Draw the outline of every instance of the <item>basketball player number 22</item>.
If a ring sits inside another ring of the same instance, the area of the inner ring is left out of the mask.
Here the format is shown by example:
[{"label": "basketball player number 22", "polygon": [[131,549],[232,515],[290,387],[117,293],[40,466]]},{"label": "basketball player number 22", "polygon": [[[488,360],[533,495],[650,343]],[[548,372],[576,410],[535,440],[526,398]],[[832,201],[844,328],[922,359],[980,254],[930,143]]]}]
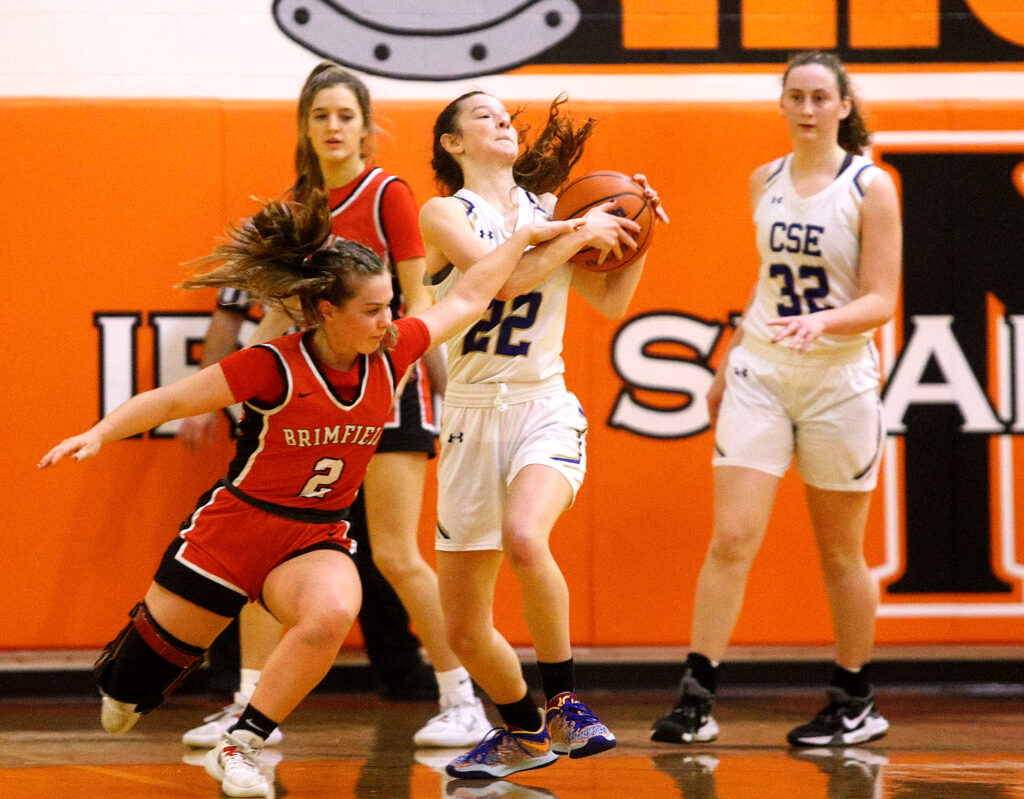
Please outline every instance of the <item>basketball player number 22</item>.
[{"label": "basketball player number 22", "polygon": [[300,497],[321,498],[331,491],[334,485],[341,476],[345,464],[343,460],[334,458],[321,458],[314,467],[314,475],[308,480],[300,493]]},{"label": "basketball player number 22", "polygon": [[505,317],[506,301],[492,300],[486,315],[470,328],[463,340],[463,354],[474,352],[488,352],[492,332],[497,328],[498,332],[495,338],[495,354],[511,357],[527,355],[530,345],[529,341],[512,342],[512,336],[517,331],[529,329],[535,323],[542,297],[539,292],[533,292],[516,297],[511,303],[514,312]]},{"label": "basketball player number 22", "polygon": [[816,302],[827,298],[829,291],[828,277],[823,266],[800,265],[798,274],[801,285],[797,287],[792,270],[786,263],[775,263],[770,266],[770,277],[781,278],[780,294],[789,299],[789,304],[778,303],[777,308],[778,315],[782,317],[804,314],[801,298],[807,303],[807,314],[831,308],[830,304]]}]

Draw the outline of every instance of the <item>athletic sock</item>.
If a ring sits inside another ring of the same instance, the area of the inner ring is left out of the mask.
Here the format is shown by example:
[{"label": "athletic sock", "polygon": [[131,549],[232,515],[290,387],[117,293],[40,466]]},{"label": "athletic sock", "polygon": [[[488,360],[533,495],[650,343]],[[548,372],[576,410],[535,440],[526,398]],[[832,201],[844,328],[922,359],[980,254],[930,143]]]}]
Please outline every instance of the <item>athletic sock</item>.
[{"label": "athletic sock", "polygon": [[523,698],[516,702],[507,704],[495,704],[502,719],[509,728],[535,732],[542,725],[542,718],[539,710],[527,691]]},{"label": "athletic sock", "polygon": [[475,696],[471,678],[467,670],[462,666],[443,672],[435,672],[435,676],[438,686],[440,704],[442,708],[465,704],[472,701]]},{"label": "athletic sock", "polygon": [[261,669],[241,668],[240,673],[239,692],[247,703],[252,695],[259,681],[261,674]]},{"label": "athletic sock", "polygon": [[251,732],[265,741],[279,724],[271,719],[249,704],[245,708],[236,722],[229,728],[228,732],[232,732],[245,730]]},{"label": "athletic sock", "polygon": [[717,688],[717,682],[718,664],[713,664],[705,655],[691,651],[686,658],[686,671],[691,676],[705,689],[714,694]]},{"label": "athletic sock", "polygon": [[865,664],[856,670],[849,670],[836,663],[834,667],[831,685],[839,687],[852,697],[862,699],[871,695],[872,691],[870,679],[870,663]]},{"label": "athletic sock", "polygon": [[551,663],[538,661],[537,665],[540,672],[545,698],[549,701],[560,694],[574,691],[575,686],[574,679],[574,662],[572,658],[564,661]]}]

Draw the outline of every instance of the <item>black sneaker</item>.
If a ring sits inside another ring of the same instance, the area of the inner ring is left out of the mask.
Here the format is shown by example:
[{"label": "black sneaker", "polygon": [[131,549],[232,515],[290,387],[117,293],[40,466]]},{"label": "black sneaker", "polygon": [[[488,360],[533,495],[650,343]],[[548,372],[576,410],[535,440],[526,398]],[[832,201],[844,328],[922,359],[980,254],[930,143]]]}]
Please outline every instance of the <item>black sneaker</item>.
[{"label": "black sneaker", "polygon": [[681,683],[681,695],[675,706],[663,717],[654,723],[650,735],[651,740],[669,743],[684,743],[705,742],[715,740],[719,733],[719,728],[711,713],[713,698],[711,692],[704,688],[692,676],[685,676]]},{"label": "black sneaker", "polygon": [[787,741],[794,746],[845,746],[872,741],[883,737],[889,729],[889,723],[880,715],[875,704],[873,693],[865,698],[854,698],[837,686],[828,686],[826,692],[829,698],[829,704],[817,714],[811,722],[796,727],[787,734]]}]

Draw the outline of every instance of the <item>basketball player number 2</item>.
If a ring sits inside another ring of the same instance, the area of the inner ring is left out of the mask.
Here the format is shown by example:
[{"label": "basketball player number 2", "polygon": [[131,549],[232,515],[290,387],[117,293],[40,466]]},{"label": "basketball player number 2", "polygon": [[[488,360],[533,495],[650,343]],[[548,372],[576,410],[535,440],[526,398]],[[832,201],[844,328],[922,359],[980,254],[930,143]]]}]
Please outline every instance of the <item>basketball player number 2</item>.
[{"label": "basketball player number 2", "polygon": [[807,307],[806,312],[811,313],[831,308],[831,305],[817,302],[826,298],[829,292],[828,276],[823,267],[803,265],[799,267],[798,275],[801,285],[797,286],[792,270],[789,265],[782,263],[775,263],[770,266],[770,277],[781,279],[780,293],[789,300],[788,304],[779,303],[776,308],[779,316],[795,316],[805,312],[803,308],[802,300],[806,302]]},{"label": "basketball player number 2", "polygon": [[314,475],[308,480],[300,493],[300,497],[321,498],[331,491],[341,475],[345,465],[343,460],[332,458],[321,458],[314,467]]},{"label": "basketball player number 2", "polygon": [[514,312],[505,317],[506,302],[497,300],[492,301],[485,316],[478,321],[467,333],[463,341],[463,354],[474,352],[487,352],[491,339],[490,335],[494,329],[498,329],[495,346],[495,354],[511,357],[527,355],[530,345],[529,341],[512,342],[512,335],[519,330],[527,330],[535,323],[542,297],[538,291],[516,297],[511,303]]}]

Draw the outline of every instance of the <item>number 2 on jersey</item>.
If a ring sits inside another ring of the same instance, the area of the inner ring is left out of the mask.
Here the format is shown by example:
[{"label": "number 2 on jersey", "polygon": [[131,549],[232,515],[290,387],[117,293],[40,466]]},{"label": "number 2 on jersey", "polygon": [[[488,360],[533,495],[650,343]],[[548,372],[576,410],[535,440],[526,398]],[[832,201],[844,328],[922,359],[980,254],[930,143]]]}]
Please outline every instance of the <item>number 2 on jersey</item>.
[{"label": "number 2 on jersey", "polygon": [[308,480],[300,493],[301,497],[321,498],[331,491],[341,475],[345,465],[343,460],[334,458],[321,458],[314,467],[314,475]]},{"label": "number 2 on jersey", "polygon": [[[535,324],[542,297],[539,292],[532,292],[517,297],[511,301],[512,313],[505,317],[507,303],[499,300],[492,300],[487,312],[479,321],[470,328],[463,340],[463,354],[474,352],[488,352],[491,341],[495,341],[494,354],[512,357],[527,356],[531,341],[512,341],[512,336],[518,331],[527,330]],[[497,327],[497,336],[492,334]]]}]

